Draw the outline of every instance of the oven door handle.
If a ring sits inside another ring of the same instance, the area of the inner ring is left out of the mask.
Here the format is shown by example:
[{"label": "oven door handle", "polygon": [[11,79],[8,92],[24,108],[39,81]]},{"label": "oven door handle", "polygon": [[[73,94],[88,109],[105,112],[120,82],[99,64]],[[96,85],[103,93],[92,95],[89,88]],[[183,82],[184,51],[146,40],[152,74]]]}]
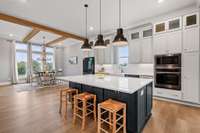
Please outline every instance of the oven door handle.
[{"label": "oven door handle", "polygon": [[182,73],[180,72],[156,72],[156,74],[177,74],[178,75]]}]

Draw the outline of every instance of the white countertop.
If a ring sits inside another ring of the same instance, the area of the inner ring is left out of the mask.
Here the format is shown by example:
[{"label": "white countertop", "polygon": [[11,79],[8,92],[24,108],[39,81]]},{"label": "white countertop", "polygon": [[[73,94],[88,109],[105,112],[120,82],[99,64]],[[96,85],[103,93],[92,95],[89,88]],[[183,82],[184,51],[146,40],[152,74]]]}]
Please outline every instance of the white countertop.
[{"label": "white countertop", "polygon": [[96,75],[81,75],[79,76],[73,76],[61,77],[57,77],[57,79],[61,80],[74,82],[79,83],[96,87],[108,89],[121,92],[127,93],[131,94],[135,92],[152,82],[154,81],[152,79],[134,78],[123,77],[115,76],[105,76],[104,78],[100,78]]}]

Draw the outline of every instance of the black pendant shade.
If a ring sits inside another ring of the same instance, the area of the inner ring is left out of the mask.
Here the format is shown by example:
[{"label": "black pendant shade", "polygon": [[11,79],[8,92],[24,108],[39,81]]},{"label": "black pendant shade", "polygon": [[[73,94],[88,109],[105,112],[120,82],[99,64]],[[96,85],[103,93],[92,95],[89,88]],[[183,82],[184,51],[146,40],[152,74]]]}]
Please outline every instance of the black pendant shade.
[{"label": "black pendant shade", "polygon": [[123,33],[123,29],[121,27],[121,0],[119,0],[119,28],[117,30],[117,34],[114,39],[113,41],[113,45],[118,46],[123,46],[128,45],[128,41],[127,40],[124,36]]},{"label": "black pendant shade", "polygon": [[86,17],[85,19],[86,23],[85,21],[85,26],[86,34],[85,32],[86,36],[86,40],[85,38],[83,45],[81,47],[82,50],[85,51],[90,51],[92,48],[90,44],[89,45],[89,41],[87,37],[87,11],[88,5],[86,4],[84,5],[85,9],[85,13]]},{"label": "black pendant shade", "polygon": [[128,42],[126,38],[125,38],[123,34],[123,30],[124,29],[120,28],[118,29],[117,30],[117,34],[114,39],[113,41],[113,45],[118,46],[124,46],[128,44]]},{"label": "black pendant shade", "polygon": [[97,41],[95,43],[94,47],[95,49],[99,49],[106,48],[107,44],[105,42],[103,38],[103,34],[102,36],[101,31],[101,0],[99,0],[100,4],[98,5],[100,5],[99,9],[100,9],[99,13],[100,13],[99,17],[100,17],[99,21],[100,19],[100,22],[99,26],[100,26],[99,28],[100,32],[98,36],[97,37]]},{"label": "black pendant shade", "polygon": [[90,51],[92,48],[90,44],[89,45],[89,40],[87,39],[85,39],[83,45],[81,47],[82,50],[85,51]]},{"label": "black pendant shade", "polygon": [[104,39],[103,41],[103,35],[99,34],[97,38],[97,41],[95,43],[95,48],[99,49],[102,48],[106,48],[107,44],[106,46]]}]

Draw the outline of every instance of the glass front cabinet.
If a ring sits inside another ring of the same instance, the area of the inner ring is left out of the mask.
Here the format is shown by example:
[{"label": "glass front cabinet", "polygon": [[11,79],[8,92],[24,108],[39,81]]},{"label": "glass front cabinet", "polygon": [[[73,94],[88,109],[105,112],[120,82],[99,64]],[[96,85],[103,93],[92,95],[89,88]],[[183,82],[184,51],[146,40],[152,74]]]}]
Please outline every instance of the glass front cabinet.
[{"label": "glass front cabinet", "polygon": [[184,16],[183,19],[184,23],[183,21],[184,27],[184,28],[188,28],[196,26],[200,25],[199,24],[199,13],[197,12],[190,14]]},{"label": "glass front cabinet", "polygon": [[182,21],[181,17],[176,17],[178,18],[174,18],[167,21],[167,26],[169,31],[171,31],[178,30],[182,28],[182,23],[181,19]]},{"label": "glass front cabinet", "polygon": [[161,22],[154,24],[154,33],[161,33],[166,32],[167,28],[166,27],[166,22]]}]

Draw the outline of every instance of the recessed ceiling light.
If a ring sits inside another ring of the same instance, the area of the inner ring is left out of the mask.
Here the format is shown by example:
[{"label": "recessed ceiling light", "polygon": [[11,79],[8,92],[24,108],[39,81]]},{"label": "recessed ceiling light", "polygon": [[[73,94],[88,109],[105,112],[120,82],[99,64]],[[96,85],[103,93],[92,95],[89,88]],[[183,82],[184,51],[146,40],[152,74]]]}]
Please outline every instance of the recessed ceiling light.
[{"label": "recessed ceiling light", "polygon": [[13,34],[9,34],[10,37],[13,37]]},{"label": "recessed ceiling light", "polygon": [[164,0],[158,0],[158,3],[160,3],[164,2]]},{"label": "recessed ceiling light", "polygon": [[89,29],[91,31],[95,30],[94,29],[94,27],[90,26]]}]

